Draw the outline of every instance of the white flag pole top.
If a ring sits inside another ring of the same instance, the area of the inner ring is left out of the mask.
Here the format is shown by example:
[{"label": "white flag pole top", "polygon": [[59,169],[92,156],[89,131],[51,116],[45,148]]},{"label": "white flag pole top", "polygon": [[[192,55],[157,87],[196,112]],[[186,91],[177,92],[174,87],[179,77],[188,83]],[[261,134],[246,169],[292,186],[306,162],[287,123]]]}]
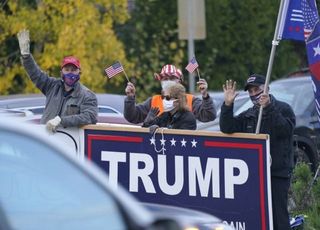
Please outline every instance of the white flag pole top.
[{"label": "white flag pole top", "polygon": [[[274,36],[272,43],[271,53],[270,54],[267,72],[265,82],[264,89],[264,93],[267,93],[269,85],[270,77],[272,70],[276,47],[279,43],[279,29],[281,24],[283,28],[285,18],[286,12],[284,12],[285,6],[288,8],[288,0],[281,0],[279,9],[278,14],[275,31]],[[259,134],[260,130],[262,116],[263,108],[264,107],[260,106],[258,120],[256,128],[256,134]],[[282,36],[282,32],[281,30],[281,34]]]},{"label": "white flag pole top", "polygon": [[287,14],[288,14],[289,0],[284,0],[283,5],[281,10],[281,4],[280,6],[279,13],[281,12],[279,27],[278,29],[277,40],[281,40],[282,38],[283,33],[286,20]]},{"label": "white flag pole top", "polygon": [[120,65],[123,67],[123,72],[127,80],[127,82],[131,82],[130,81],[125,71],[123,66],[119,60]]},{"label": "white flag pole top", "polygon": [[199,79],[200,81],[202,79],[200,75],[199,68],[196,68]]}]

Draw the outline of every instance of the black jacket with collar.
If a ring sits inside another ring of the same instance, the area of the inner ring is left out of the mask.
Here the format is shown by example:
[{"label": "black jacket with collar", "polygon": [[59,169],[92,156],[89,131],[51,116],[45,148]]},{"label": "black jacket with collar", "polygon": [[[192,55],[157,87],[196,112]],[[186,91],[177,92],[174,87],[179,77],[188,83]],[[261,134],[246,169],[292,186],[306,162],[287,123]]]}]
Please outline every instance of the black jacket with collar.
[{"label": "black jacket with collar", "polygon": [[[287,103],[276,100],[271,94],[270,96],[271,102],[263,111],[261,123],[260,133],[269,134],[270,138],[270,152],[272,160],[271,169],[271,175],[274,176],[288,178],[292,172],[293,166],[293,132],[295,125],[295,116],[293,110]],[[233,105],[229,106],[223,104],[221,108],[220,121],[220,128],[222,132],[227,133],[241,132],[248,133],[255,133],[256,126],[258,121],[259,107],[255,106],[252,107],[235,117],[233,115]]]},{"label": "black jacket with collar", "polygon": [[149,127],[152,125],[156,125],[160,127],[163,127],[173,129],[184,129],[195,130],[196,128],[196,119],[194,115],[191,111],[187,110],[185,111],[177,111],[176,113],[172,114],[169,112],[165,112],[160,115],[153,120],[152,121],[144,122],[143,127]]}]

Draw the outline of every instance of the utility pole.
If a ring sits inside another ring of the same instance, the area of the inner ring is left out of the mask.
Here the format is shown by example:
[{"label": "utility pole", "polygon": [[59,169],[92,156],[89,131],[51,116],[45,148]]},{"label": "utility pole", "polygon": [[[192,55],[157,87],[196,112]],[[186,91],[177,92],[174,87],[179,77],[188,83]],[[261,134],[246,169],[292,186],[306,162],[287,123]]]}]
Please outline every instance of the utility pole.
[{"label": "utility pole", "polygon": [[[192,59],[195,55],[194,40],[197,39],[205,39],[206,37],[205,11],[205,4],[204,0],[178,0],[178,15],[179,35],[179,39],[188,40],[188,61]],[[195,90],[195,79],[193,75],[189,72],[189,92],[194,94]]]}]

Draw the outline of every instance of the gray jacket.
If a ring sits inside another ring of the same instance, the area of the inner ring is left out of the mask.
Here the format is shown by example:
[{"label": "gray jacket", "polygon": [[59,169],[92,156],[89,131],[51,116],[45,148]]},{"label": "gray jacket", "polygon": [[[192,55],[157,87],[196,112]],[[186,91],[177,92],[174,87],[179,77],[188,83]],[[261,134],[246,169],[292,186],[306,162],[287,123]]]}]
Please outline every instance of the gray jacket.
[{"label": "gray jacket", "polygon": [[[135,97],[131,96],[127,96],[124,102],[124,116],[126,120],[132,123],[142,123],[145,119],[151,107],[151,102],[152,98],[150,97],[146,100],[140,104],[136,104],[135,99]],[[213,121],[216,117],[216,111],[214,103],[211,97],[209,95],[208,98],[201,99],[197,97],[193,96],[192,101],[192,110],[196,118],[197,119],[202,122],[206,122]]]},{"label": "gray jacket", "polygon": [[79,82],[76,83],[71,94],[64,96],[64,83],[59,79],[50,77],[39,68],[31,54],[22,58],[22,62],[30,78],[35,85],[46,97],[46,102],[45,109],[40,122],[44,125],[49,120],[59,115],[61,119],[61,125],[64,127],[69,127],[90,124],[95,124],[97,121],[97,100],[96,95]]}]

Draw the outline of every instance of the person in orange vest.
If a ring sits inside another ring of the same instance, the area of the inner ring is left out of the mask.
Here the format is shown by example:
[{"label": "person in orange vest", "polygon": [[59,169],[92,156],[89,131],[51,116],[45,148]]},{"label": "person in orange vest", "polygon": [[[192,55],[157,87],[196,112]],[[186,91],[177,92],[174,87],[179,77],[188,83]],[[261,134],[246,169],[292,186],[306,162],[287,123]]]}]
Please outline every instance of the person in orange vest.
[{"label": "person in orange vest", "polygon": [[[143,122],[147,116],[151,108],[158,108],[159,112],[158,112],[157,116],[161,115],[166,109],[166,104],[163,97],[162,93],[148,98],[144,102],[137,104],[135,98],[136,90],[134,84],[128,81],[125,91],[127,96],[124,103],[124,116],[126,120],[132,123],[138,124]],[[207,91],[208,85],[204,78],[197,82],[198,88],[202,96],[202,99],[191,94],[186,94],[187,100],[187,104],[190,110],[195,115],[196,119],[202,122],[206,122],[213,121],[216,117],[216,109],[213,101]],[[155,73],[155,79],[161,81],[162,91],[171,82],[179,83],[183,83],[183,75],[181,70],[170,64],[166,64],[168,65],[163,66],[159,74]]]},{"label": "person in orange vest", "polygon": [[174,83],[166,87],[163,91],[163,95],[164,99],[163,101],[165,110],[158,117],[159,109],[155,107],[151,108],[146,118],[143,123],[142,127],[149,127],[153,126],[152,131],[156,128],[161,127],[172,129],[182,129],[195,130],[197,126],[196,119],[194,115],[190,110],[187,104],[187,100],[185,87],[179,83]]}]

